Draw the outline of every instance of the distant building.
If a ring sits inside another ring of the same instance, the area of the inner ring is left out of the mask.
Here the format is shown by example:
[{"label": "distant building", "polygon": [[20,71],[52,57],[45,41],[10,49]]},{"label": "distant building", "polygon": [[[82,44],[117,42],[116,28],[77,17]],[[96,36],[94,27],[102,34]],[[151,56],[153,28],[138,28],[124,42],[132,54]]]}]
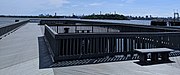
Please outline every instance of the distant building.
[{"label": "distant building", "polygon": [[56,18],[57,14],[56,12],[54,16],[55,16]]}]

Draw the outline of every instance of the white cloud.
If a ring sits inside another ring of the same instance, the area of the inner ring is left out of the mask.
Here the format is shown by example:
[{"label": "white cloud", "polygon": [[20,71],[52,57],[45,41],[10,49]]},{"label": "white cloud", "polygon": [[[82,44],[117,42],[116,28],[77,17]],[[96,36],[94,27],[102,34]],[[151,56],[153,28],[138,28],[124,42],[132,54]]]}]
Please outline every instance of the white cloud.
[{"label": "white cloud", "polygon": [[50,4],[56,6],[62,6],[62,5],[70,3],[68,0],[49,0]]},{"label": "white cloud", "polygon": [[121,2],[128,3],[132,3],[137,0],[120,0]]},{"label": "white cloud", "polygon": [[88,5],[92,6],[99,6],[103,4],[104,3],[92,3]]},{"label": "white cloud", "polygon": [[123,2],[128,1],[126,0],[119,0]]},{"label": "white cloud", "polygon": [[130,4],[135,2],[137,0],[119,0],[122,2],[115,5],[122,6],[120,7],[126,6]]},{"label": "white cloud", "polygon": [[118,6],[124,6],[124,4],[118,4]]},{"label": "white cloud", "polygon": [[137,0],[125,0],[126,3],[132,3]]},{"label": "white cloud", "polygon": [[80,5],[72,5],[72,7],[76,7]]}]

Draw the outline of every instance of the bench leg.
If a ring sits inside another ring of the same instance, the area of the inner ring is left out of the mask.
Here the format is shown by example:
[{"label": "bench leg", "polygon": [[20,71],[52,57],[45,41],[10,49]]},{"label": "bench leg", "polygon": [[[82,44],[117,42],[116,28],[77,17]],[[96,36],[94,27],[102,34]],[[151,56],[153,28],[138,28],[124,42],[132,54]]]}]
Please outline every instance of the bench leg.
[{"label": "bench leg", "polygon": [[161,53],[162,59],[162,61],[170,61],[169,58],[169,52],[163,52],[165,53]]},{"label": "bench leg", "polygon": [[158,63],[158,53],[151,53],[151,61],[156,63],[157,61]]},{"label": "bench leg", "polygon": [[146,53],[144,54],[140,54],[140,62],[142,63],[146,63],[147,61],[147,54]]}]

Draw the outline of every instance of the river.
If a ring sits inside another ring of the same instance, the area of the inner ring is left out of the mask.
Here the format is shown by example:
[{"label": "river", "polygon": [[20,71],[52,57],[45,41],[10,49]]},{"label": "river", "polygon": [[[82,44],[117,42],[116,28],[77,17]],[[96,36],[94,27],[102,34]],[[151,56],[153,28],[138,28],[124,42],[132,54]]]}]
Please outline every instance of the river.
[{"label": "river", "polygon": [[[150,25],[151,20],[92,20],[90,21],[94,21],[107,22],[120,23],[133,24],[146,25]],[[15,21],[15,20],[19,20],[22,21],[23,20],[34,19],[38,20],[38,18],[10,18],[4,17],[0,17],[0,26],[5,25],[9,25],[16,22]],[[41,17],[41,19],[42,19],[42,18]],[[56,19],[57,19],[57,18],[56,17]],[[37,20],[37,22],[38,22],[38,21]]]}]

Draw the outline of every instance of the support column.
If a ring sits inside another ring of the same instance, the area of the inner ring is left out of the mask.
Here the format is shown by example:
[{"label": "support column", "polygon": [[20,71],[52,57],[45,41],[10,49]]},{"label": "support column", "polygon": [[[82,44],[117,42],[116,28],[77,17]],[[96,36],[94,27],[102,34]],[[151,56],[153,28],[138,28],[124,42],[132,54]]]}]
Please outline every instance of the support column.
[{"label": "support column", "polygon": [[127,52],[127,38],[124,38],[124,52]]},{"label": "support column", "polygon": [[125,53],[124,56],[127,56],[127,38],[124,38],[124,42],[123,40],[124,44],[123,42],[124,48],[123,52]]},{"label": "support column", "polygon": [[140,63],[146,63],[147,61],[147,53],[140,53]]},{"label": "support column", "polygon": [[163,52],[162,54],[161,52],[162,60],[163,61],[170,61],[169,58],[169,52]]},{"label": "support column", "polygon": [[151,61],[156,63],[157,61],[158,63],[158,53],[151,53]]}]

